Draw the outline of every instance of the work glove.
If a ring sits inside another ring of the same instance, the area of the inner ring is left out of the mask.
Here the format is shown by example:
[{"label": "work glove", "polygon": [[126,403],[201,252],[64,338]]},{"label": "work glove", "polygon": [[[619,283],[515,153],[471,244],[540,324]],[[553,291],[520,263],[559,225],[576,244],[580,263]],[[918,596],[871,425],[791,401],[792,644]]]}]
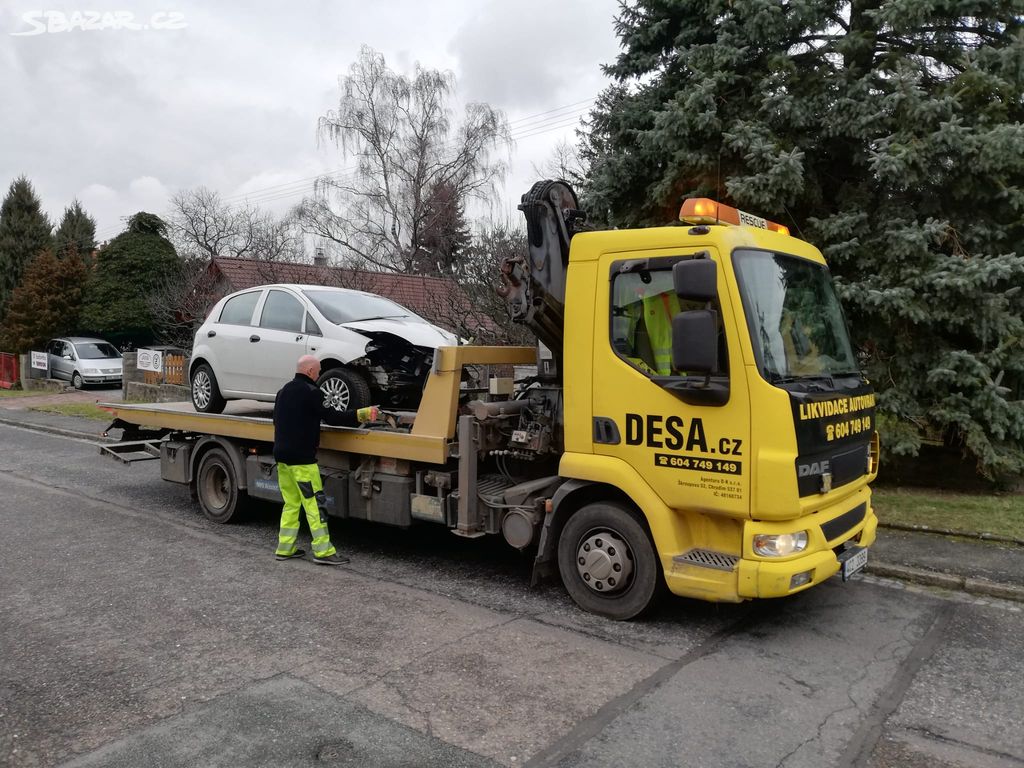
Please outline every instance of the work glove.
[{"label": "work glove", "polygon": [[357,409],[356,413],[357,419],[359,423],[374,422],[378,420],[379,416],[379,407],[375,405]]}]

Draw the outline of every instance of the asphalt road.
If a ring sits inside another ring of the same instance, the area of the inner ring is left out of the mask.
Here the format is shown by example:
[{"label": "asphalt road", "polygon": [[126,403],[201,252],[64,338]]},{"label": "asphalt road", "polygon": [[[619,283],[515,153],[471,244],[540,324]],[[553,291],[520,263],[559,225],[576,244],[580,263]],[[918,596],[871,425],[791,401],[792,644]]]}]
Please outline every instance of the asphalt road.
[{"label": "asphalt road", "polygon": [[407,531],[334,521],[334,540],[353,560],[342,570],[273,558],[277,510],[263,507],[244,525],[218,526],[203,519],[184,488],[161,482],[156,461],[124,468],[84,442],[0,425],[0,513],[5,532],[0,568],[0,764],[16,766],[488,766],[846,766],[942,768],[1024,766],[1024,615],[1019,604],[946,596],[867,577],[844,585],[837,580],[789,599],[726,607],[674,599],[651,621],[618,624],[578,611],[558,585],[529,590],[529,560],[496,540],[465,541],[430,526]]}]

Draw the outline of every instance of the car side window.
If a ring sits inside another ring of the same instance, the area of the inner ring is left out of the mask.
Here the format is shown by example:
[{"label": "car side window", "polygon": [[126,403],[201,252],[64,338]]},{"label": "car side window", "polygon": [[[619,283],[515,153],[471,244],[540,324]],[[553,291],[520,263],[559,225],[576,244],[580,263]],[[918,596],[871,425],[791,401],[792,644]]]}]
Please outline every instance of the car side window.
[{"label": "car side window", "polygon": [[67,357],[74,358],[73,351],[71,344],[67,342],[62,343],[62,347],[61,356]]},{"label": "car side window", "polygon": [[319,326],[310,314],[306,313],[305,318],[305,330],[306,334],[310,335],[323,336],[322,332]]},{"label": "car side window", "polygon": [[302,333],[302,324],[305,311],[301,303],[294,297],[282,291],[276,290],[271,290],[264,304],[259,325],[264,328]]},{"label": "car side window", "polygon": [[254,291],[233,297],[227,301],[222,309],[219,322],[227,324],[240,325],[251,325],[252,315],[260,295],[260,291]]}]

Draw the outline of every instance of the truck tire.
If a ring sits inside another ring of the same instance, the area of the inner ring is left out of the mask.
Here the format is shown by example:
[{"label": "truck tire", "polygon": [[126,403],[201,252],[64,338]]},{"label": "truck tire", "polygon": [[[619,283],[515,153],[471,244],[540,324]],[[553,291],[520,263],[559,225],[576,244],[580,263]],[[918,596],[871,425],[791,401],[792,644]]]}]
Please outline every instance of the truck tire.
[{"label": "truck tire", "polygon": [[610,502],[598,502],[584,505],[568,519],[560,535],[558,547],[558,562],[561,578],[570,596],[582,609],[616,620],[629,620],[639,617],[654,607],[666,589],[660,565],[650,537],[636,515],[622,505]]},{"label": "truck tire", "polygon": [[371,404],[370,400],[371,396],[369,386],[365,378],[360,374],[350,369],[341,367],[328,370],[319,377],[317,384],[324,396],[324,405],[338,411],[352,410],[365,407]]},{"label": "truck tire", "polygon": [[192,402],[196,411],[206,413],[220,413],[224,410],[226,403],[220,392],[216,377],[208,364],[202,363],[196,367],[192,373],[190,384]]},{"label": "truck tire", "polygon": [[212,448],[201,457],[196,475],[196,494],[204,515],[210,520],[217,523],[227,523],[239,520],[248,497],[246,492],[238,487],[238,481],[234,465],[229,456],[220,448]]}]

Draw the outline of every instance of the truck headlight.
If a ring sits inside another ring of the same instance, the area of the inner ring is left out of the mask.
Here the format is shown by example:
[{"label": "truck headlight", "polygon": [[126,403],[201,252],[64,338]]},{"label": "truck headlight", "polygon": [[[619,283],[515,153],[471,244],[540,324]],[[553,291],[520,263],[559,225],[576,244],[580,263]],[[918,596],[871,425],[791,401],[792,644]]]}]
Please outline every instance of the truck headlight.
[{"label": "truck headlight", "polygon": [[756,554],[766,557],[782,557],[797,553],[806,549],[808,541],[807,530],[794,533],[776,534],[758,534],[753,537],[753,548]]}]

